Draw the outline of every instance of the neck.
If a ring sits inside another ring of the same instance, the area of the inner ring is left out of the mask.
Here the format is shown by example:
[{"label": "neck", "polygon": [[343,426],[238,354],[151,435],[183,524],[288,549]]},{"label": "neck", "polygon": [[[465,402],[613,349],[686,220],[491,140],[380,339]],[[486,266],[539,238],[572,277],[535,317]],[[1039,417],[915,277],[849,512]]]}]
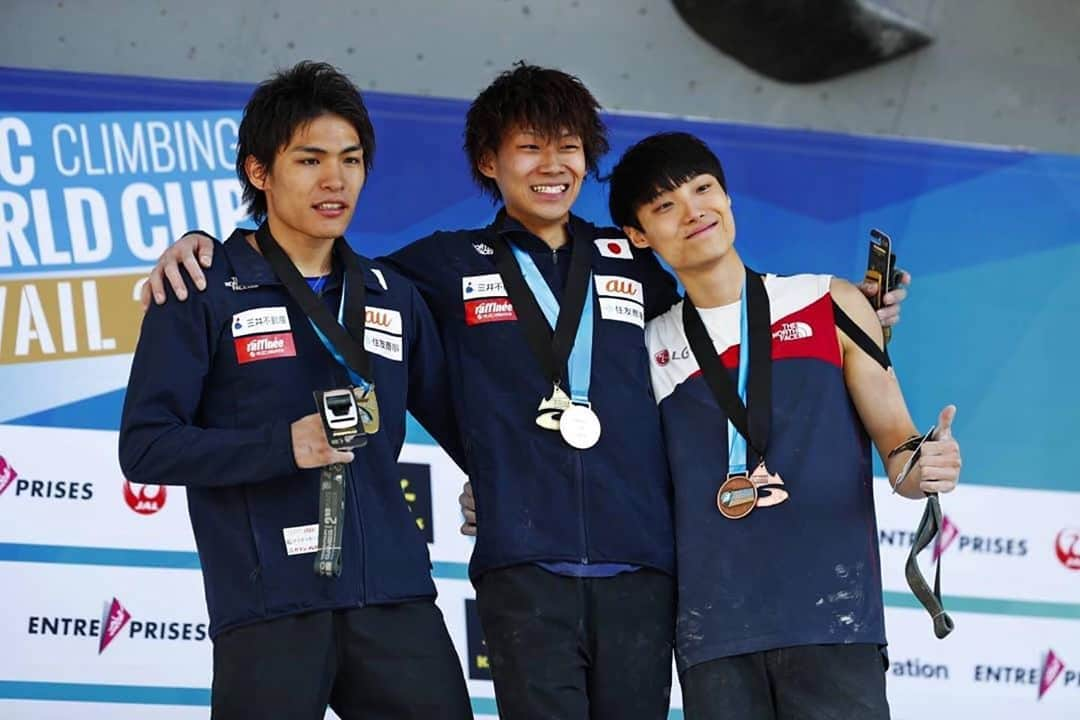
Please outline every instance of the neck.
[{"label": "neck", "polygon": [[731,249],[718,260],[705,267],[698,269],[680,271],[679,276],[688,296],[696,308],[709,308],[722,306],[736,302],[740,299],[745,277],[745,267],[735,250]]},{"label": "neck", "polygon": [[539,238],[553,250],[561,248],[568,242],[569,236],[566,226],[569,217],[564,217],[557,221],[550,221],[519,217],[508,210],[507,215],[520,223],[530,232]]},{"label": "neck", "polygon": [[[271,220],[269,224],[270,231],[273,238],[304,277],[317,277],[329,274],[332,268],[332,253],[334,238],[314,238],[284,231]],[[249,243],[258,249],[253,234],[248,237]]]}]

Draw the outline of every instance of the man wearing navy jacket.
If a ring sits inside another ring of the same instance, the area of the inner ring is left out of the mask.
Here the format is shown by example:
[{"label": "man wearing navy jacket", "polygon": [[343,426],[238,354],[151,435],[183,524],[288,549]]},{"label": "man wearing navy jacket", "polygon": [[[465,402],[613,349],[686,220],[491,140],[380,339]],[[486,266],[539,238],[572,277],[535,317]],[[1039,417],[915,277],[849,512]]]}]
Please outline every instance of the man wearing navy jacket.
[{"label": "man wearing navy jacket", "polygon": [[[472,713],[458,659],[437,607],[427,548],[401,493],[396,461],[404,439],[406,405],[460,462],[444,377],[445,356],[432,317],[414,286],[390,268],[354,254],[343,238],[376,148],[370,120],[355,85],[327,64],[302,63],[260,84],[247,105],[239,131],[237,169],[252,216],[264,222],[257,233],[235,230],[206,272],[207,289],[187,302],[152,307],[144,319],[125,400],[119,447],[121,465],[128,479],[142,483],[184,485],[202,568],[214,647],[213,718],[322,718],[329,704],[342,718],[470,718]],[[364,389],[366,445],[348,451],[330,447],[312,392],[356,385]],[[328,466],[340,468],[340,492],[324,505]],[[325,506],[340,535],[330,544],[319,522]],[[330,325],[317,323],[312,307],[330,317]]]},{"label": "man wearing navy jacket", "polygon": [[[578,79],[556,70],[520,64],[501,75],[474,100],[466,117],[465,146],[473,176],[482,189],[503,206],[487,227],[433,234],[396,252],[385,260],[415,283],[432,310],[443,341],[466,470],[475,489],[479,531],[470,569],[490,658],[500,715],[505,718],[667,718],[675,601],[671,484],[657,410],[650,394],[643,328],[646,320],[667,310],[677,299],[674,282],[648,251],[634,249],[619,229],[594,225],[570,212],[582,186],[608,147],[596,100]],[[198,279],[194,248],[201,260],[210,254],[213,243],[186,237],[165,253],[149,283],[158,302],[164,302],[163,274],[175,278],[179,262]]]}]

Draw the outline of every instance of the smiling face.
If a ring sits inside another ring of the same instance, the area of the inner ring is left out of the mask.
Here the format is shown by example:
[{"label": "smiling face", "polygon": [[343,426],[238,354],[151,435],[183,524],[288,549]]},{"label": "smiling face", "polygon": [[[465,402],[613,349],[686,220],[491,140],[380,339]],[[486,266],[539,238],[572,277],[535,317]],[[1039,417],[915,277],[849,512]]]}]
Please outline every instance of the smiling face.
[{"label": "smiling face", "polygon": [[577,198],[587,171],[586,157],[580,137],[566,132],[556,138],[550,138],[524,128],[514,127],[505,133],[496,153],[484,153],[477,165],[479,172],[496,182],[508,214],[539,236],[542,229],[563,225],[567,220],[571,207]]},{"label": "smiling face", "polygon": [[641,248],[652,247],[678,274],[702,272],[722,260],[733,247],[735,236],[735,225],[730,199],[715,176],[701,173],[673,189],[661,193],[653,199],[637,208],[636,215],[640,228],[628,227],[624,228],[634,245]]},{"label": "smiling face", "polygon": [[343,235],[352,217],[359,194],[365,181],[364,152],[359,136],[353,125],[338,115],[324,114],[298,127],[287,144],[277,150],[271,168],[263,167],[252,155],[247,158],[245,169],[252,184],[266,194],[267,220],[278,243],[310,245],[327,241]]}]

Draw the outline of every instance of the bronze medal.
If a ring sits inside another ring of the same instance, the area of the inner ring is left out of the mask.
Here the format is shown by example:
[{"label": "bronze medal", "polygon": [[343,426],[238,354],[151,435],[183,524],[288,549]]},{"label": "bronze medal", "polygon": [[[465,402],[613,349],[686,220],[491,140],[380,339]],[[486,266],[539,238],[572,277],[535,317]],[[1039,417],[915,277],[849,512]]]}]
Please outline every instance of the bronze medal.
[{"label": "bronze medal", "polygon": [[360,387],[354,387],[353,392],[358,407],[361,423],[366,434],[371,435],[376,433],[380,426],[379,411],[374,384],[370,384],[366,390]]},{"label": "bronze medal", "polygon": [[729,519],[739,519],[745,517],[754,509],[757,499],[757,487],[745,473],[732,473],[721,486],[717,495],[717,506],[722,515]]}]

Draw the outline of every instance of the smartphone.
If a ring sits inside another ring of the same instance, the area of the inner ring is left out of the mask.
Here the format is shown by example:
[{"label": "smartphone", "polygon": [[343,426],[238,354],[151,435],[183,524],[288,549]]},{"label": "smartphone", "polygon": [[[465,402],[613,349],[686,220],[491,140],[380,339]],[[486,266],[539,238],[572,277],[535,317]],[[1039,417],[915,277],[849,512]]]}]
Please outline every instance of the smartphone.
[{"label": "smartphone", "polygon": [[[871,236],[866,274],[864,281],[877,283],[877,294],[869,299],[876,310],[882,308],[884,295],[899,284],[902,273],[896,268],[896,257],[892,250],[892,242],[890,236],[880,230],[874,228],[869,231]],[[882,332],[887,343],[891,338],[891,328],[885,327]]]},{"label": "smartphone", "polygon": [[875,228],[870,230],[871,239],[869,245],[869,251],[865,282],[872,282],[877,284],[878,288],[877,294],[869,299],[875,309],[880,309],[883,303],[883,297],[891,288],[895,263],[895,255],[891,249],[891,238],[885,233]]}]

